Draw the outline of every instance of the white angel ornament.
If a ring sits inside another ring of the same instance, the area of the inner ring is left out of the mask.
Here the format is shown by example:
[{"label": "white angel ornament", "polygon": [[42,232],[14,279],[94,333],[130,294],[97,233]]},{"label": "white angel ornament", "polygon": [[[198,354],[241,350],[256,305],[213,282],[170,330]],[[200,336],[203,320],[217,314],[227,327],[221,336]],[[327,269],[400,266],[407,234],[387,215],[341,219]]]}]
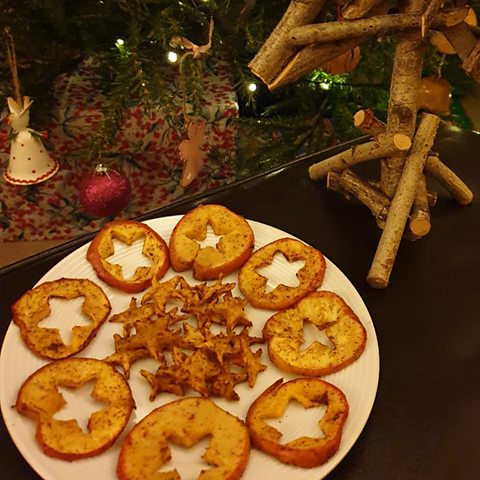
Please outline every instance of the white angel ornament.
[{"label": "white angel ornament", "polygon": [[52,159],[41,141],[41,135],[33,129],[28,128],[29,120],[29,110],[33,101],[27,96],[21,98],[21,103],[9,97],[8,102],[10,113],[9,118],[9,122],[12,128],[12,137],[9,163],[6,171],[4,171],[4,177],[7,182],[17,185],[30,185],[42,182],[53,176],[58,171],[59,165],[57,161]]}]

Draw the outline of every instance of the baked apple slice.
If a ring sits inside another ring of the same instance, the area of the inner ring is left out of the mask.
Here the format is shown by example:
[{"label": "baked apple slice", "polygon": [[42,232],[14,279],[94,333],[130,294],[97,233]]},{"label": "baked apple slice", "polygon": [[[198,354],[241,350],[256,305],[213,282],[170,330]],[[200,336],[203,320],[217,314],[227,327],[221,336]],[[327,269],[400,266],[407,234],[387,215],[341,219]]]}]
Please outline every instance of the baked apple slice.
[{"label": "baked apple slice", "polygon": [[[144,290],[151,285],[153,277],[160,279],[164,276],[169,267],[169,257],[167,244],[162,237],[146,224],[134,221],[123,220],[111,222],[105,225],[95,237],[88,248],[87,259],[92,265],[98,277],[109,285],[129,293],[137,293]],[[126,279],[123,274],[121,265],[112,263],[108,260],[114,253],[113,239],[117,239],[127,245],[131,245],[144,236],[142,253],[153,262],[151,266],[140,266],[136,268],[132,278]]]},{"label": "baked apple slice", "polygon": [[[367,337],[366,330],[358,318],[342,298],[333,292],[323,291],[316,291],[301,299],[295,306],[277,313],[268,319],[263,328],[263,335],[268,344],[268,354],[273,363],[284,371],[302,375],[321,376],[333,373],[351,364],[361,355],[365,348]],[[323,330],[333,346],[329,346],[315,340],[309,346],[304,345],[304,323],[307,319],[317,328]]]},{"label": "baked apple slice", "polygon": [[[284,463],[306,468],[310,468],[322,465],[338,450],[341,440],[343,427],[348,416],[349,406],[346,398],[343,392],[335,386],[319,379],[306,378],[293,380],[283,383],[283,379],[278,380],[257,398],[249,408],[246,420],[254,446]],[[326,405],[327,409],[318,421],[318,437],[311,437],[303,436],[286,443],[281,442],[282,433],[264,421],[273,418],[282,418],[290,400],[296,400],[305,408],[312,408]]]},{"label": "baked apple slice", "polygon": [[[182,272],[191,268],[193,272],[193,277],[199,280],[212,280],[222,278],[240,268],[250,256],[254,247],[254,234],[252,229],[244,218],[221,205],[210,204],[199,206],[185,214],[174,228],[169,243],[170,259],[173,269],[178,272]],[[214,234],[221,237],[216,246],[210,246],[202,247],[200,243],[206,239],[208,225],[212,228]]]},{"label": "baked apple slice", "polygon": [[[309,293],[315,290],[322,284],[326,267],[325,258],[320,251],[296,239],[290,238],[280,238],[255,251],[241,269],[239,276],[239,288],[252,305],[258,308],[277,310],[283,309],[292,305]],[[266,290],[268,279],[256,270],[269,265],[274,261],[274,257],[277,252],[282,253],[289,262],[304,260],[306,264],[295,274],[299,282],[298,286],[293,287],[282,284],[277,285],[274,289],[268,292]]]},{"label": "baked apple slice", "polygon": [[[12,307],[13,320],[19,327],[22,338],[30,350],[39,356],[51,360],[69,357],[81,351],[88,345],[108,316],[111,310],[110,302],[100,286],[87,279],[78,279],[62,278],[57,280],[43,283],[25,293]],[[84,296],[82,312],[90,321],[89,325],[74,326],[72,330],[72,338],[69,344],[65,344],[58,329],[54,328],[44,328],[38,324],[49,316],[51,312],[49,302],[50,298],[59,298],[69,300]]]},{"label": "baked apple slice", "polygon": [[[134,406],[134,402],[128,382],[114,367],[100,360],[85,358],[71,358],[49,363],[32,374],[23,384],[19,390],[15,407],[17,411],[32,418],[37,423],[36,438],[44,452],[49,456],[69,461],[95,456],[107,450],[116,440],[126,426]],[[65,401],[58,389],[59,386],[75,389],[92,380],[96,381],[91,394],[95,400],[105,403],[105,408],[92,413],[89,419],[87,433],[81,429],[76,419],[58,420],[53,417],[64,407]]]},{"label": "baked apple slice", "polygon": [[202,457],[211,468],[203,470],[198,478],[207,479],[235,480],[240,479],[248,460],[250,449],[250,436],[244,422],[219,407],[208,398],[191,398],[187,397],[167,404],[154,410],[141,420],[128,434],[122,444],[117,467],[117,474],[121,480],[127,480],[167,478],[171,479],[180,478],[172,464],[172,470],[160,474],[158,470],[170,460],[171,454],[168,442],[172,441],[188,449],[205,437],[210,437],[210,443]]}]

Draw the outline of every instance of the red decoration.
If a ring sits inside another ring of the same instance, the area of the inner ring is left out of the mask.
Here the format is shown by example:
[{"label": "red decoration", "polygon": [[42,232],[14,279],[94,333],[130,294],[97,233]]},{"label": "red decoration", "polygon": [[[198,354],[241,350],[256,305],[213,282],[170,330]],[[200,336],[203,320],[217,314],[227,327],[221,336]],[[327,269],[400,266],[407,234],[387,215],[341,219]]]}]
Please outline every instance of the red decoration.
[{"label": "red decoration", "polygon": [[105,217],[114,216],[127,206],[131,198],[131,189],[129,179],[122,174],[101,164],[99,164],[93,173],[85,175],[78,183],[79,195],[80,202],[85,212],[96,217]]}]

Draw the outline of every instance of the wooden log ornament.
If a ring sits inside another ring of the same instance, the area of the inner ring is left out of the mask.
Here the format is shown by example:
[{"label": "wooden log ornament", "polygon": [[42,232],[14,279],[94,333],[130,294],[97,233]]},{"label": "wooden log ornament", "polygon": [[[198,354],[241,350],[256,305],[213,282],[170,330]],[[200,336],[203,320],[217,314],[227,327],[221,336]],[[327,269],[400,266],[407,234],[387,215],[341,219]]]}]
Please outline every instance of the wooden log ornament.
[{"label": "wooden log ornament", "polygon": [[354,146],[347,150],[315,164],[309,166],[309,175],[312,180],[319,180],[327,175],[329,171],[341,171],[356,164],[364,162],[369,160],[382,158],[394,152],[403,151],[408,151],[411,146],[411,142],[410,138],[402,134],[381,134],[373,139],[372,141]]},{"label": "wooden log ornament", "polygon": [[[431,208],[435,205],[437,194],[427,189],[427,176],[441,184],[459,205],[465,206],[472,202],[473,194],[467,185],[447,166],[441,161],[432,149],[440,120],[435,114],[421,111],[425,109],[432,111],[431,105],[420,105],[418,93],[422,76],[424,52],[428,40],[439,48],[438,35],[442,35],[448,45],[448,53],[458,55],[467,74],[480,83],[480,42],[475,19],[472,24],[472,10],[462,2],[445,2],[441,0],[406,0],[400,3],[400,11],[391,12],[390,0],[350,0],[344,3],[339,21],[322,21],[322,11],[327,0],[292,0],[279,23],[248,66],[272,91],[298,80],[315,69],[324,68],[333,74],[349,72],[352,68],[331,69],[331,61],[359,51],[359,46],[372,39],[395,33],[397,40],[393,65],[386,123],[378,120],[372,110],[365,108],[358,111],[353,118],[354,126],[371,138],[309,167],[308,173],[311,180],[326,179],[327,188],[340,194],[349,200],[357,200],[369,209],[382,233],[366,280],[373,288],[385,288],[389,283],[395,260],[402,239],[419,240],[428,234],[432,227]],[[351,169],[357,164],[377,159],[381,166],[380,180],[363,179]]]},{"label": "wooden log ornament", "polygon": [[401,240],[415,197],[420,178],[429,153],[432,147],[440,121],[440,118],[432,114],[423,113],[412,146],[404,166],[397,189],[391,203],[385,226],[370,269],[367,278],[369,285],[375,288],[385,288],[388,284],[396,256]]}]

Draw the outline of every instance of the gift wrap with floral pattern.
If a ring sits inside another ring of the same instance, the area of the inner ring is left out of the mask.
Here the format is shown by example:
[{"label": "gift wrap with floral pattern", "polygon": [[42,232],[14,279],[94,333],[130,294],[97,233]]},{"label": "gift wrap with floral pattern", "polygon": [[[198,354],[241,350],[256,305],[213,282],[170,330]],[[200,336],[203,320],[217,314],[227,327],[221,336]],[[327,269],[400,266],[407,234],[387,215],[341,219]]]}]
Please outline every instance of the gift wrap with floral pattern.
[{"label": "gift wrap with floral pattern", "polygon": [[[3,111],[0,132],[0,157],[2,173],[0,177],[0,241],[5,242],[23,240],[71,239],[82,234],[95,231],[112,218],[94,218],[83,211],[79,202],[78,183],[83,176],[94,171],[96,165],[88,155],[92,137],[101,123],[104,98],[100,92],[99,79],[91,63],[83,62],[75,72],[59,76],[54,85],[54,103],[51,109],[51,121],[47,129],[48,137],[44,136],[43,141],[50,154],[60,165],[59,171],[51,178],[39,184],[24,186],[11,185],[4,180],[3,173],[8,165],[10,144],[9,137],[10,128],[6,120],[7,112]],[[114,149],[109,152],[102,163],[128,177],[131,185],[132,195],[129,204],[116,218],[133,218],[186,196],[206,191],[234,181],[234,171],[231,160],[235,147],[235,128],[232,121],[238,114],[238,106],[226,65],[212,60],[208,62],[208,75],[204,75],[203,117],[206,123],[204,140],[201,147],[206,159],[198,175],[191,184],[184,188],[180,185],[183,163],[179,155],[179,144],[188,136],[184,121],[179,121],[180,127],[174,127],[164,116],[161,109],[148,113],[140,105],[133,105],[126,113]],[[178,102],[178,119],[184,119],[184,109],[177,66],[173,65],[164,73],[172,95]]]}]

